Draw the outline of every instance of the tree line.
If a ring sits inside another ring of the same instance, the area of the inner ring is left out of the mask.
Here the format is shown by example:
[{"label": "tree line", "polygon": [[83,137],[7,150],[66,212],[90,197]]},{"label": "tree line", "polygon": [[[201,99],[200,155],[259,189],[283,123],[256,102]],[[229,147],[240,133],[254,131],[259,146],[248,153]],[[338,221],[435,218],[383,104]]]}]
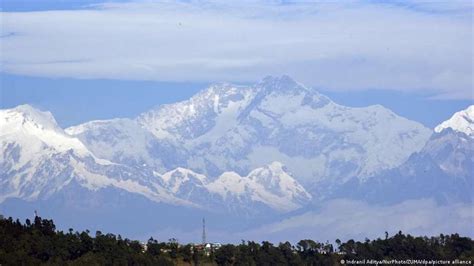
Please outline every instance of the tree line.
[{"label": "tree line", "polygon": [[266,241],[259,243],[251,241],[243,241],[239,245],[227,244],[217,249],[206,250],[201,247],[191,244],[181,245],[173,238],[163,243],[151,238],[145,244],[116,235],[97,231],[93,237],[89,231],[78,232],[70,229],[66,232],[57,230],[53,221],[36,216],[33,221],[26,219],[25,223],[9,218],[0,217],[0,265],[166,265],[339,265],[342,261],[373,259],[377,260],[390,259],[397,259],[458,260],[474,261],[474,241],[468,237],[463,237],[456,234],[431,237],[416,237],[400,232],[390,237],[386,232],[384,239],[359,241],[349,240],[345,242],[336,240],[334,245],[327,242],[321,243],[308,239],[299,241],[296,245],[286,242],[275,245]]}]

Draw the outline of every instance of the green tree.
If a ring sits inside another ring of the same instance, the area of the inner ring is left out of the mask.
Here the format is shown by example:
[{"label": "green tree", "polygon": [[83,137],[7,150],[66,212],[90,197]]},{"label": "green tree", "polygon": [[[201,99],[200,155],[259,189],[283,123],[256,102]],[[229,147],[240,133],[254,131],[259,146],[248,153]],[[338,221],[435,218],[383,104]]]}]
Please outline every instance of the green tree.
[{"label": "green tree", "polygon": [[233,265],[235,261],[236,253],[236,249],[234,245],[224,245],[218,249],[215,253],[215,262],[219,265]]}]

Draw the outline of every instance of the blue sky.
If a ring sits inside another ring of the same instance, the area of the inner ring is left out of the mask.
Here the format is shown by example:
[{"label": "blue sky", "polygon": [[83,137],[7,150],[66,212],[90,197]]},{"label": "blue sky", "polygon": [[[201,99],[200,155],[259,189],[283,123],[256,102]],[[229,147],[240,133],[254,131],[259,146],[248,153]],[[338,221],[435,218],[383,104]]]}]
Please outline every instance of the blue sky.
[{"label": "blue sky", "polygon": [[315,87],[339,103],[354,106],[362,106],[379,103],[404,116],[432,127],[473,102],[472,57],[472,1],[317,1],[313,2],[271,1],[222,2],[214,1],[126,1],[4,0],[1,5],[0,106],[5,109],[21,103],[29,103],[46,110],[51,110],[63,127],[94,119],[105,119],[115,117],[132,117],[155,105],[186,99],[213,82],[227,81],[242,84],[250,84],[267,75],[287,74],[310,87]]},{"label": "blue sky", "polygon": [[36,11],[59,10],[65,10],[84,9],[91,5],[98,4],[106,2],[127,2],[127,0],[116,0],[112,1],[108,0],[107,1],[99,0],[2,0],[1,9],[7,12],[23,12]]},{"label": "blue sky", "polygon": [[[207,87],[210,83],[140,81],[106,80],[81,80],[66,78],[54,79],[0,74],[1,81],[0,94],[0,108],[11,108],[20,104],[28,103],[42,110],[48,110],[53,113],[57,121],[62,127],[66,127],[97,119],[109,119],[119,117],[127,117],[132,118],[156,105],[176,102],[187,99],[200,90]],[[320,91],[338,103],[350,106],[360,107],[375,104],[381,104],[391,109],[398,114],[413,120],[418,121],[431,128],[450,117],[453,113],[466,107],[473,102],[469,100],[442,100],[430,99],[428,95],[386,90],[374,90],[347,92]]]}]

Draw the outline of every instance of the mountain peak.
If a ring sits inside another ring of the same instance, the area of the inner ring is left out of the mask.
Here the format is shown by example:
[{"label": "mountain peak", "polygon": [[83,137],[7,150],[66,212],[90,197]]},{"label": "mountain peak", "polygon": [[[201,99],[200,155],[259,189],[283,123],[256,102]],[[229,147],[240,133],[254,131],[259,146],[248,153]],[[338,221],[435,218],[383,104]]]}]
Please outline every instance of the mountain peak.
[{"label": "mountain peak", "polygon": [[278,161],[274,161],[268,165],[270,169],[279,171],[284,169],[285,168],[284,164]]},{"label": "mountain peak", "polygon": [[288,90],[296,88],[304,88],[304,87],[289,76],[287,75],[283,75],[281,76],[267,76],[260,81],[257,85],[257,86],[265,88],[284,90]]},{"label": "mountain peak", "polygon": [[22,147],[27,152],[23,152],[28,158],[36,153],[41,154],[52,152],[65,152],[73,149],[77,154],[84,155],[90,155],[90,153],[83,143],[77,139],[66,134],[59,126],[51,113],[37,109],[29,105],[21,105],[11,109],[0,110],[0,142],[3,141],[6,143],[15,143]]},{"label": "mountain peak", "polygon": [[36,108],[29,104],[21,104],[23,105],[19,105],[9,110],[12,110],[23,113],[28,114],[39,114],[37,113],[44,114],[49,114],[50,116],[50,112],[48,111],[42,111],[37,108]]},{"label": "mountain peak", "polygon": [[474,105],[471,105],[464,110],[457,112],[449,119],[443,122],[434,129],[437,134],[446,129],[450,128],[455,131],[464,133],[469,136],[474,136]]},{"label": "mountain peak", "polygon": [[36,128],[46,129],[53,130],[60,130],[58,125],[52,114],[50,112],[44,111],[39,110],[28,104],[24,104],[11,109],[0,110],[0,126],[7,128],[7,127],[11,127],[24,126],[27,124],[35,127]]}]

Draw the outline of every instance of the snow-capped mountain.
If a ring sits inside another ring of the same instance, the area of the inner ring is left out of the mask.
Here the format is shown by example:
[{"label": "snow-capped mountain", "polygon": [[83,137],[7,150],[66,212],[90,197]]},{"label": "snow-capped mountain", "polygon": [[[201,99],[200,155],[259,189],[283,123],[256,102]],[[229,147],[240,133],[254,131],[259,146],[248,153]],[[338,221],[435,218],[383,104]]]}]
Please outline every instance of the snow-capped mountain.
[{"label": "snow-capped mountain", "polygon": [[158,142],[154,136],[148,131],[139,126],[134,120],[128,119],[114,119],[110,120],[92,121],[73,127],[67,128],[65,132],[80,139],[97,157],[106,159],[117,163],[121,163],[134,166],[150,166],[164,171],[161,160],[166,160],[166,158],[160,158],[159,154],[155,154],[157,151],[162,152],[170,152],[173,154],[177,154],[176,150],[167,151],[167,149],[172,149],[172,145],[166,145],[165,141]]},{"label": "snow-capped mountain", "polygon": [[[135,124],[133,120],[119,119],[108,121],[94,121],[77,127],[69,128],[66,134],[56,123],[51,113],[39,111],[26,104],[13,109],[0,111],[0,141],[2,149],[0,160],[1,201],[10,198],[19,198],[27,200],[47,199],[70,185],[77,185],[91,191],[97,191],[109,187],[140,195],[156,202],[207,209],[227,206],[231,197],[247,203],[256,202],[272,210],[281,212],[294,210],[307,203],[311,197],[283,168],[280,164],[275,163],[267,167],[255,170],[247,177],[241,177],[235,174],[236,179],[245,181],[243,191],[234,191],[231,184],[226,183],[226,175],[212,182],[206,177],[183,168],[178,168],[160,175],[153,166],[153,160],[147,150],[149,146],[154,140],[153,135]],[[89,150],[78,138],[71,136],[72,134],[83,137],[93,149]],[[100,145],[104,139],[113,146]],[[120,163],[133,161],[134,167]],[[122,150],[121,154],[113,154],[114,150]],[[88,131],[92,127],[103,131]],[[232,210],[239,210],[240,206],[232,206]],[[227,195],[228,188],[232,191],[232,195]],[[258,180],[266,180],[265,184]]]},{"label": "snow-capped mountain", "polygon": [[[299,182],[316,194],[329,187],[342,183],[355,176],[363,180],[383,170],[396,167],[404,162],[412,153],[421,150],[432,131],[418,123],[399,116],[379,105],[362,108],[354,108],[338,105],[325,96],[292,80],[287,76],[277,77],[268,77],[253,86],[238,86],[226,83],[214,85],[185,101],[174,104],[162,105],[142,114],[124,128],[122,124],[114,120],[77,126],[66,130],[82,140],[91,150],[98,149],[91,147],[105,147],[96,153],[105,158],[134,166],[144,163],[157,167],[163,172],[183,167],[204,175],[213,180],[225,172],[232,171],[244,176],[254,169],[270,164],[275,161],[283,163]],[[150,141],[142,136],[135,138],[130,132],[138,131],[137,124],[156,138]],[[128,143],[139,143],[131,149],[124,150]],[[125,144],[120,144],[122,137]],[[131,157],[125,155],[135,153]]]},{"label": "snow-capped mountain", "polygon": [[386,176],[418,176],[413,174],[422,171],[411,166],[423,165],[419,160],[428,160],[438,172],[470,181],[472,166],[472,140],[469,129],[472,124],[472,107],[456,115],[436,128],[437,133],[430,137],[431,131],[418,123],[403,118],[379,105],[362,108],[352,108],[339,105],[320,93],[283,76],[266,78],[252,86],[237,86],[225,83],[211,86],[186,101],[157,107],[133,119],[117,119],[89,122],[63,130],[57,125],[52,115],[25,105],[0,112],[0,124],[2,200],[13,197],[31,200],[46,198],[73,183],[94,192],[110,187],[142,196],[154,202],[218,211],[251,213],[252,209],[259,210],[263,208],[278,212],[289,212],[308,205],[310,201],[318,201],[332,197],[351,184],[363,184],[368,187],[393,180]]},{"label": "snow-capped mountain", "polygon": [[421,151],[412,154],[407,161],[398,167],[384,172],[367,182],[359,182],[353,179],[345,185],[340,187],[334,197],[350,194],[354,197],[367,199],[378,202],[400,202],[407,199],[434,198],[439,202],[474,202],[472,191],[474,184],[474,139],[469,129],[474,127],[473,105],[465,110],[458,112],[450,119],[437,126],[434,132]]},{"label": "snow-capped mountain", "polygon": [[435,132],[439,133],[445,129],[450,128],[455,131],[463,133],[471,137],[474,137],[474,104],[464,110],[457,112],[449,119],[445,121],[436,127],[434,128]]},{"label": "snow-capped mountain", "polygon": [[74,182],[90,190],[98,190],[110,186],[133,193],[138,193],[154,201],[189,205],[193,204],[174,197],[164,189],[156,182],[151,182],[148,177],[152,172],[146,169],[137,169],[111,162],[107,160],[97,158],[80,140],[65,133],[57,124],[50,112],[42,112],[27,105],[23,105],[16,108],[0,111],[0,146],[2,150],[0,157],[0,192],[0,202],[8,198],[14,197],[29,200],[34,200],[48,197]]},{"label": "snow-capped mountain", "polygon": [[433,159],[443,172],[453,177],[473,180],[474,176],[474,104],[464,110],[456,113],[452,117],[435,128],[435,133],[426,144],[422,151],[427,154]]},{"label": "snow-capped mountain", "polygon": [[232,199],[233,202],[238,201],[243,201],[243,203],[251,201],[256,201],[266,205],[273,209],[285,212],[295,210],[307,204],[312,197],[291,175],[287,173],[285,168],[280,162],[274,162],[269,165],[264,167],[255,169],[246,176],[242,177],[233,172],[225,172],[218,178],[207,186],[209,190],[220,195],[226,200]]},{"label": "snow-capped mountain", "polygon": [[133,223],[143,225],[148,231],[156,229],[156,221],[165,221],[169,224],[180,222],[195,230],[192,220],[199,220],[205,215],[221,221],[223,226],[243,227],[247,224],[255,226],[257,220],[263,223],[315,209],[334,198],[361,199],[379,204],[401,202],[412,199],[433,198],[440,203],[474,202],[472,195],[474,164],[473,106],[457,113],[432,131],[418,123],[404,118],[379,105],[360,108],[345,107],[314,90],[283,76],[266,78],[253,86],[238,86],[225,83],[211,86],[185,101],[156,107],[132,119],[122,118],[89,122],[62,130],[57,124],[51,113],[40,111],[27,105],[0,111],[0,211],[28,212],[39,207],[64,218],[71,217],[71,209],[81,213],[78,225],[89,225],[99,217],[106,226],[134,219]]},{"label": "snow-capped mountain", "polygon": [[173,195],[208,208],[228,208],[232,210],[241,209],[248,213],[252,212],[253,202],[266,206],[271,209],[281,212],[286,212],[295,210],[307,204],[311,199],[311,195],[289,174],[281,163],[277,162],[273,162],[272,164],[253,170],[246,176],[241,176],[234,172],[225,172],[216,179],[212,181],[204,175],[198,174],[188,169],[180,168],[170,171],[161,175],[155,172],[155,175],[163,180],[164,185]]},{"label": "snow-capped mountain", "polygon": [[21,167],[34,156],[38,153],[64,152],[72,149],[83,155],[92,155],[82,142],[64,133],[62,129],[57,125],[55,120],[50,112],[40,112],[28,105],[21,105],[13,109],[0,111],[0,136],[2,140],[2,144],[15,142],[17,144],[28,148],[28,152],[20,153],[18,158]]}]

